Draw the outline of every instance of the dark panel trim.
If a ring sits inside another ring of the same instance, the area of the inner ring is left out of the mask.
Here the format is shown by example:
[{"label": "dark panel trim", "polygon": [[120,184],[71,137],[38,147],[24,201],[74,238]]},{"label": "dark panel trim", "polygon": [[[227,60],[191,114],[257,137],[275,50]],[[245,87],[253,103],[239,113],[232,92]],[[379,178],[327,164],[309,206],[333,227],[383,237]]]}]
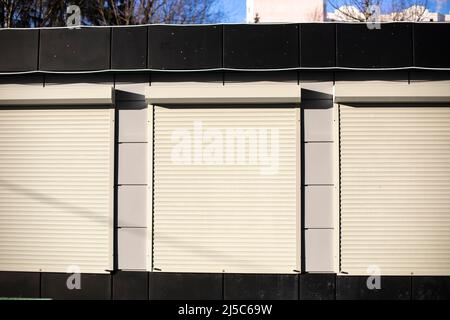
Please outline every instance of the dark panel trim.
[{"label": "dark panel trim", "polygon": [[[368,276],[343,276],[339,275],[336,279],[336,299],[339,300],[411,300],[411,293],[410,276],[380,276],[379,288],[375,287],[376,282],[370,280]],[[373,286],[369,288],[368,283]]]},{"label": "dark panel trim", "polygon": [[411,278],[412,294],[412,300],[450,300],[450,276],[416,276]]},{"label": "dark panel trim", "polygon": [[40,273],[34,272],[10,272],[0,271],[0,297],[17,298],[40,298],[40,288],[41,284],[40,277]]},{"label": "dark panel trim", "polygon": [[163,300],[201,300],[248,299],[331,300],[335,299],[342,300],[446,300],[450,299],[450,276],[381,276],[381,290],[369,290],[366,285],[368,276],[345,276],[333,274],[233,274],[217,273],[213,274],[197,273],[169,273],[116,271],[111,274],[81,274],[82,284],[82,290],[67,290],[66,281],[70,274],[60,273],[16,272],[0,271],[0,297],[13,298],[90,299]]},{"label": "dark panel trim", "polygon": [[69,289],[67,286],[67,280],[73,274],[63,273],[42,273],[41,279],[42,287],[41,297],[59,300],[111,300],[111,274],[81,274],[81,289]]},{"label": "dark panel trim", "polygon": [[41,30],[38,30],[38,37],[37,50],[36,55],[37,53],[37,65],[36,69],[39,70],[40,70],[40,53],[39,55],[40,51],[41,37]]},{"label": "dark panel trim", "polygon": [[[282,24],[172,25],[148,25],[117,27],[94,27],[84,26],[79,29],[57,28],[14,29],[0,30],[0,42],[7,44],[0,53],[0,73],[53,72],[70,73],[119,71],[178,71],[183,72],[237,70],[261,71],[284,70],[411,70],[417,69],[436,70],[450,70],[450,57],[447,53],[450,49],[450,24],[442,23],[381,23],[381,30],[369,30],[364,23],[316,23]],[[171,31],[179,35],[170,42]],[[160,38],[153,41],[152,32],[158,34]],[[183,48],[182,54],[175,49]],[[236,30],[234,37],[229,33]],[[343,37],[342,29],[347,33]],[[160,57],[155,61],[155,54]],[[207,50],[201,53],[202,48]]]},{"label": "dark panel trim", "polygon": [[211,69],[219,69],[223,67],[223,43],[222,39],[224,26],[220,25],[199,25],[195,27],[181,27],[166,25],[154,25],[148,27],[148,68],[158,70],[188,70]]},{"label": "dark panel trim", "polygon": [[112,286],[111,299],[116,300],[148,300],[149,282],[149,272],[122,271],[118,271],[113,273],[111,278],[112,282]]},{"label": "dark panel trim", "polygon": [[340,67],[361,68],[407,68],[413,66],[412,41],[412,23],[386,23],[381,25],[381,29],[369,29],[366,24],[337,24],[337,51],[338,55],[336,65]]},{"label": "dark panel trim", "polygon": [[299,67],[299,24],[278,24],[274,25],[258,24],[247,24],[245,25],[224,25],[224,46],[223,50],[224,60],[224,67],[232,69],[286,69]]},{"label": "dark panel trim", "polygon": [[82,28],[78,29],[41,29],[39,57],[40,55],[40,69],[47,71],[81,71],[106,70],[111,68],[110,62],[111,40],[111,28]]},{"label": "dark panel trim", "polygon": [[336,274],[302,274],[299,278],[299,284],[300,291],[299,298],[301,300],[336,300]]},{"label": "dark panel trim", "polygon": [[299,287],[298,274],[224,274],[224,283],[223,287],[224,291],[224,300],[298,300]]},{"label": "dark panel trim", "polygon": [[148,27],[125,28],[112,28],[111,37],[111,69],[147,69],[148,43]]},{"label": "dark panel trim", "polygon": [[433,23],[420,23],[418,24],[414,24],[414,35],[413,33],[414,48],[413,52],[415,57],[414,66],[428,68],[450,68],[450,53],[449,55],[450,47],[450,23],[441,23],[437,24]]},{"label": "dark panel trim", "polygon": [[223,287],[222,274],[204,273],[164,273],[154,272],[149,274],[149,300],[221,300]]},{"label": "dark panel trim", "polygon": [[336,46],[336,41],[337,29],[335,24],[302,23],[304,24],[300,24],[299,32],[300,36],[299,49],[300,54],[299,57],[301,67],[310,68],[331,68],[336,67],[336,57],[337,53]]},{"label": "dark panel trim", "polygon": [[0,42],[1,46],[0,53],[0,72],[22,72],[38,70],[39,35],[40,30],[30,29],[32,30],[22,30],[8,29],[6,30],[0,30]]}]

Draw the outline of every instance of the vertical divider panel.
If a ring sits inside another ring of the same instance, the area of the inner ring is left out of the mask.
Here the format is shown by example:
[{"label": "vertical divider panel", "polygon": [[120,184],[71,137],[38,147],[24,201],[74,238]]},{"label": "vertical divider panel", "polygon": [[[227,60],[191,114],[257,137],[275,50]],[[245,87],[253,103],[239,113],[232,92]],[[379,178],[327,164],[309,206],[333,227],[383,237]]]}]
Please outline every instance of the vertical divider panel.
[{"label": "vertical divider panel", "polygon": [[116,213],[115,203],[116,191],[115,193],[116,183],[115,179],[116,177],[115,173],[116,171],[115,167],[116,165],[116,136],[115,132],[116,128],[116,111],[115,107],[110,109],[110,120],[111,118],[110,127],[110,133],[112,138],[110,142],[110,149],[111,147],[110,156],[110,184],[111,192],[113,196],[111,196],[110,205],[111,218],[109,222],[110,242],[110,247],[109,252],[111,253],[110,262],[110,269],[113,270],[115,269],[114,256],[116,254],[115,249],[115,238],[116,234],[115,225],[115,211]]},{"label": "vertical divider panel", "polygon": [[334,262],[334,272],[339,274],[340,270],[340,142],[339,129],[340,125],[339,118],[339,104],[333,104],[333,131],[334,137],[333,160],[334,168],[333,172],[334,176],[333,178],[334,182],[333,193],[333,212],[334,234],[334,244],[333,248]]},{"label": "vertical divider panel", "polygon": [[297,203],[297,246],[298,246],[297,253],[297,270],[300,271],[302,270],[302,266],[301,262],[302,258],[302,239],[301,235],[303,226],[301,216],[305,212],[302,212],[301,201],[301,194],[302,190],[301,179],[301,145],[302,141],[301,132],[301,120],[302,122],[300,108],[299,106],[296,110],[296,120],[297,132],[296,134],[297,140],[296,146],[297,148],[296,152],[297,156],[297,169],[296,175],[297,193],[296,197]]},{"label": "vertical divider panel", "polygon": [[147,188],[148,195],[147,200],[147,234],[148,238],[147,253],[147,270],[152,271],[153,269],[153,229],[154,231],[153,222],[153,214],[154,192],[153,194],[154,186],[154,176],[153,172],[154,168],[153,164],[154,154],[154,106],[150,103],[147,110],[148,144],[148,175],[149,173]]}]

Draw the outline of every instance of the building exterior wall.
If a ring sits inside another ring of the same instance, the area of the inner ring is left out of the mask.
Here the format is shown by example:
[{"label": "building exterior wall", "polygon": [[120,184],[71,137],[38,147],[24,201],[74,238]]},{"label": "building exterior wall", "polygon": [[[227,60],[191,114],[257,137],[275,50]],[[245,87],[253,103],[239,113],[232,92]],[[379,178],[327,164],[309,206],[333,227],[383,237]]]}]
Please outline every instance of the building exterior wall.
[{"label": "building exterior wall", "polygon": [[[336,224],[337,210],[334,200],[337,190],[336,185],[336,176],[338,168],[334,157],[336,121],[334,114],[333,93],[334,83],[359,83],[366,82],[374,84],[407,83],[411,81],[448,83],[450,78],[448,73],[419,72],[411,73],[398,71],[392,72],[286,72],[261,74],[245,73],[225,73],[217,75],[217,84],[221,79],[225,79],[224,85],[240,83],[248,85],[255,83],[300,83],[302,100],[303,136],[302,143],[304,166],[302,220],[304,260],[303,264],[304,272],[319,274],[315,277],[306,274],[286,279],[286,286],[279,290],[294,299],[307,297],[311,280],[317,285],[323,283],[325,287],[319,296],[343,299],[347,297],[357,298],[378,297],[368,290],[365,296],[352,296],[353,292],[362,286],[365,281],[343,276],[329,276],[339,271],[336,260]],[[210,85],[211,74],[188,75],[182,74],[171,74],[166,76],[154,75],[150,78],[160,81],[144,81],[150,76],[138,77],[128,75],[127,87],[118,88],[118,83],[113,81],[118,95],[126,98],[116,100],[118,118],[117,139],[118,147],[117,213],[118,269],[124,271],[111,275],[121,281],[132,281],[127,279],[139,278],[149,265],[148,254],[149,249],[147,219],[149,214],[148,199],[148,171],[151,163],[145,160],[149,136],[147,124],[148,108],[143,93],[149,85],[181,86],[194,84],[199,86]],[[190,296],[187,284],[205,280],[205,288],[213,284],[218,286],[227,275],[220,275],[218,279],[199,276],[193,278],[187,274],[176,274],[156,273],[151,276],[146,290],[142,289],[142,296],[152,290],[150,296],[155,299],[168,298],[176,296],[181,298]],[[44,291],[44,296],[61,297],[63,284],[48,274],[39,283],[45,287],[49,286],[49,291]],[[106,83],[98,80],[92,80],[92,76],[66,75],[58,77],[58,84],[93,83]],[[26,283],[21,292],[7,291],[5,285],[3,292],[14,294],[34,295],[32,275],[20,274],[21,279]],[[158,293],[158,286],[176,280],[182,282],[175,292]],[[414,285],[419,289],[433,284],[419,277],[412,277]],[[418,293],[413,297],[410,291],[402,291],[394,297],[419,298],[427,297]],[[31,80],[26,77],[12,77],[11,82],[23,85]],[[98,287],[104,276],[92,275],[92,284]],[[87,289],[84,294],[101,298],[103,293]],[[231,290],[236,279],[231,277],[223,283]],[[267,277],[260,274],[260,280],[268,283],[267,290],[273,290]],[[304,287],[302,297],[294,293],[298,285]],[[117,74],[112,79],[126,76],[122,74]],[[115,295],[119,296],[122,292],[117,288]],[[288,282],[295,286],[289,290]],[[392,277],[384,277],[388,283]],[[73,298],[82,297],[75,295],[68,295]],[[334,286],[338,282],[339,291]],[[102,290],[114,290],[108,287]],[[220,295],[216,299],[225,298]],[[3,76],[3,82],[7,82]]]},{"label": "building exterior wall", "polygon": [[324,21],[326,16],[325,8],[326,6],[325,1],[321,0],[247,0],[247,23],[252,23],[256,22],[263,23],[288,22],[313,22]]},{"label": "building exterior wall", "polygon": [[[53,273],[36,274],[32,273],[0,272],[0,296],[48,297],[61,298],[135,298],[148,299],[197,298],[232,299],[237,297],[237,292],[247,292],[247,298],[254,299],[263,297],[289,299],[419,299],[448,297],[449,277],[442,278],[406,276],[383,276],[383,291],[373,291],[366,288],[367,276],[347,276],[340,273],[339,258],[339,129],[335,96],[336,84],[360,83],[391,86],[395,84],[435,83],[450,84],[450,71],[408,69],[383,71],[386,63],[396,69],[395,61],[380,60],[376,57],[346,51],[344,41],[336,46],[341,54],[332,53],[331,65],[335,67],[351,61],[354,68],[369,66],[375,70],[343,70],[330,68],[323,70],[297,67],[292,70],[262,71],[209,70],[205,72],[165,72],[150,70],[131,72],[101,72],[97,74],[62,74],[0,75],[0,86],[10,87],[45,86],[68,86],[98,84],[107,84],[115,88],[116,125],[115,238],[115,266],[110,275],[83,274],[84,289],[77,293],[66,290],[64,275]],[[153,110],[146,101],[144,95],[146,88],[155,86],[176,87],[198,87],[238,85],[251,87],[256,84],[293,84],[299,84],[301,100],[301,211],[300,232],[302,267],[297,274],[252,274],[217,273],[203,274],[151,272],[152,238],[151,222],[152,218],[152,162],[149,144],[152,140],[152,124],[148,122]],[[445,56],[433,62],[422,56],[422,64],[439,63],[448,68]],[[347,26],[332,26],[334,34]],[[322,59],[320,67],[326,67],[326,59]],[[419,63],[421,58],[416,56],[412,63]],[[270,60],[259,59],[257,63],[265,63]],[[402,53],[391,53],[395,58]],[[297,54],[297,60],[301,55],[301,50]]]},{"label": "building exterior wall", "polygon": [[[385,14],[377,13],[379,16],[374,17],[373,21],[383,21],[387,22],[392,21],[409,21],[413,22],[417,21],[428,22],[441,22],[448,21],[445,14],[438,12],[430,12],[426,7],[413,5],[411,7],[395,12]],[[326,17],[327,21],[355,21],[359,19],[364,19],[364,13],[359,10],[356,6],[347,5],[343,5],[338,8],[332,8],[334,12],[327,12]]]}]

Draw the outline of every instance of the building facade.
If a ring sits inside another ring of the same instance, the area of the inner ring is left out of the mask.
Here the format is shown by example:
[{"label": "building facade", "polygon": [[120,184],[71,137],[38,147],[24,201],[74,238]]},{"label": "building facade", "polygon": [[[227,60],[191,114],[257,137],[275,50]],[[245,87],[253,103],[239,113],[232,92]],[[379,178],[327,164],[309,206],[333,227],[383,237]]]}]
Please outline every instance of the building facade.
[{"label": "building facade", "polygon": [[[388,13],[385,13],[373,11],[374,15],[371,21],[381,21],[385,22],[396,21],[425,22],[446,22],[450,21],[450,15],[444,13],[431,11],[424,6],[413,5],[413,6],[401,10]],[[365,21],[364,13],[354,6],[342,6],[338,8],[330,8],[334,11],[327,13],[327,21]],[[371,9],[375,11],[375,8]]]},{"label": "building facade", "polygon": [[[450,291],[450,70],[449,45],[450,25],[437,23],[382,23],[380,29],[371,30],[364,24],[326,24],[312,24],[98,27],[0,30],[0,127],[0,297],[126,299],[448,299]],[[81,289],[76,288],[76,274],[80,275]]]},{"label": "building facade", "polygon": [[[338,8],[331,5],[325,0],[246,0],[246,23],[300,23],[329,21],[334,22],[357,22],[366,20],[364,13],[359,10],[356,6],[348,5],[343,5]],[[436,12],[431,11],[424,6],[413,5],[409,7],[405,7],[400,10],[393,10],[387,13],[384,10],[376,11],[376,7],[372,8],[373,14],[371,21],[376,21],[389,22],[394,21],[425,22],[446,22],[450,21],[450,14],[443,13],[439,5]]]},{"label": "building facade", "polygon": [[246,3],[246,23],[265,23],[288,22],[311,22],[324,21],[326,18],[326,1],[322,0],[279,0],[275,1],[271,0],[247,0]]}]

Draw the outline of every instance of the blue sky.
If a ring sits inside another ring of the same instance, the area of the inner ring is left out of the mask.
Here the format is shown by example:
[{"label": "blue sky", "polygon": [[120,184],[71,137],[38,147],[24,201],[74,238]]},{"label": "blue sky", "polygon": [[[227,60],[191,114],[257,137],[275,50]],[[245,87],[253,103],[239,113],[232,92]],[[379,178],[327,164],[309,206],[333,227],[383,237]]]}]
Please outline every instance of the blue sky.
[{"label": "blue sky", "polygon": [[[226,17],[226,22],[232,23],[245,22],[246,16],[246,0],[221,0],[222,2],[223,9],[225,13]],[[442,6],[441,13],[449,13],[450,9],[450,0],[449,0]],[[429,0],[429,6],[431,11],[436,11],[436,0]],[[389,0],[385,0],[386,4]]]},{"label": "blue sky", "polygon": [[[440,11],[442,13],[449,13],[450,9],[450,1],[446,1],[446,3],[442,5],[442,7]],[[436,1],[432,0],[430,4],[430,8],[433,12],[436,8]]]},{"label": "blue sky", "polygon": [[227,21],[223,21],[225,22],[234,23],[241,22],[245,22],[246,18],[246,0],[221,0],[222,2],[224,12],[226,16]]}]

